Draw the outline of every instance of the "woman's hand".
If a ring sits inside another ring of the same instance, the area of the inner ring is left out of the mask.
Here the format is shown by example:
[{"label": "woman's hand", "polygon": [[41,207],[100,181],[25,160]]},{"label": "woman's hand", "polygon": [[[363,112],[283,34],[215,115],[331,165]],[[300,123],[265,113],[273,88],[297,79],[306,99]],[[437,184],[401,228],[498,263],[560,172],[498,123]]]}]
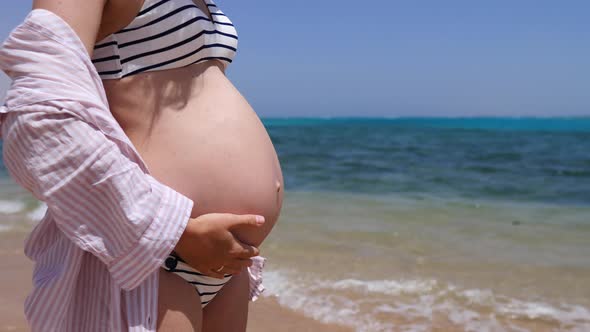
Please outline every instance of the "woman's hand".
[{"label": "woman's hand", "polygon": [[223,278],[224,273],[238,273],[245,267],[251,266],[252,262],[250,258],[259,254],[259,249],[241,242],[232,234],[231,229],[237,226],[248,225],[254,227],[258,227],[264,224],[264,217],[257,215],[239,215],[223,213],[202,214],[198,217],[190,219],[175,248],[175,252],[189,265],[205,275],[217,278]]}]

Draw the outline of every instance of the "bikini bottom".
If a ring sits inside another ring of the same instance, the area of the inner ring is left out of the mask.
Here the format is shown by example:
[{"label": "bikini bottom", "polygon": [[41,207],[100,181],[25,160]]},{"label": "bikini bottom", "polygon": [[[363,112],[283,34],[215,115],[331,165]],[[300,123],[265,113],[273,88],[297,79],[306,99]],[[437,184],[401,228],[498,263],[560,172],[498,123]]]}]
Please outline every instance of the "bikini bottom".
[{"label": "bikini bottom", "polygon": [[[178,275],[194,286],[201,299],[202,307],[205,307],[217,294],[221,289],[231,278],[232,274],[225,274],[223,279],[219,279],[207,276],[192,268],[183,260],[173,252],[167,258],[162,266],[167,271]],[[262,270],[266,259],[260,256],[256,256],[251,258],[253,262],[252,266],[248,267],[247,271],[249,275],[249,297],[250,301],[255,301],[265,289],[262,283]]]}]

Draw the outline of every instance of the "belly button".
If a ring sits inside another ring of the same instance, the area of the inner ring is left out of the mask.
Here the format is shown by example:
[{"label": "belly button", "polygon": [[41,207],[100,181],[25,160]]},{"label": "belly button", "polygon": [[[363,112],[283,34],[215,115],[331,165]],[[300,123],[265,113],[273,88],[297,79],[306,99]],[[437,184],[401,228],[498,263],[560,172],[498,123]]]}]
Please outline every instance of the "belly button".
[{"label": "belly button", "polygon": [[281,185],[280,181],[277,180],[275,184],[276,184],[277,191],[278,193],[281,189]]}]

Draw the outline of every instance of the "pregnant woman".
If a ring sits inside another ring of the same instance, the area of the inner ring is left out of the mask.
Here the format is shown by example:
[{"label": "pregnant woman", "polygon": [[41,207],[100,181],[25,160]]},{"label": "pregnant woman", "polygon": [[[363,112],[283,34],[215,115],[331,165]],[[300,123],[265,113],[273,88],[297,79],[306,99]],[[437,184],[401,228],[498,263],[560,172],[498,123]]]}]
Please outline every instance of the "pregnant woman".
[{"label": "pregnant woman", "polygon": [[[186,227],[158,272],[157,297],[157,330],[162,331],[245,331],[249,300],[255,299],[262,287],[259,282],[263,260],[257,250],[278,219],[283,199],[283,180],[279,161],[267,132],[251,106],[224,75],[237,51],[237,31],[230,20],[212,0],[86,0],[82,3],[76,0],[35,0],[32,8],[46,10],[56,14],[71,27],[85,47],[102,81],[111,113],[141,156],[154,178],[194,202]],[[118,299],[115,308],[142,311],[136,308],[150,307],[151,303],[122,303]],[[135,317],[126,312],[127,329],[137,328],[136,322],[149,322],[151,318]],[[88,325],[94,314],[91,309],[88,317],[76,318]],[[7,156],[16,147],[7,140]],[[42,286],[41,276],[35,280],[38,294]],[[77,237],[87,229],[82,226],[77,228]],[[236,244],[246,252],[237,254]],[[250,220],[259,215],[257,225]],[[133,183],[128,183],[129,190],[135,190]],[[56,267],[50,267],[51,273],[56,273]],[[92,326],[100,326],[100,322],[92,322]]]},{"label": "pregnant woman", "polygon": [[[258,247],[277,220],[282,201],[282,176],[278,159],[268,135],[254,111],[224,74],[236,54],[237,46],[237,32],[231,21],[212,0],[175,0],[115,1],[111,0],[104,11],[98,41],[94,47],[93,62],[102,78],[112,113],[136,147],[156,178],[195,201],[192,217],[209,213],[224,212],[239,214],[254,213],[264,216],[266,221],[262,228],[236,228],[234,233],[241,241]],[[179,277],[191,275],[162,273],[160,280],[160,298],[163,308],[177,306],[177,302],[187,302],[187,308],[197,308],[200,301],[205,305],[203,315],[206,331],[238,331],[235,327],[222,326],[232,319],[237,326],[246,326],[248,276],[243,273],[229,281],[213,299],[215,288],[204,287],[199,300],[195,294],[187,297],[189,285]],[[200,283],[219,284],[225,280],[205,279]],[[162,318],[166,319],[166,310],[162,310]]]}]

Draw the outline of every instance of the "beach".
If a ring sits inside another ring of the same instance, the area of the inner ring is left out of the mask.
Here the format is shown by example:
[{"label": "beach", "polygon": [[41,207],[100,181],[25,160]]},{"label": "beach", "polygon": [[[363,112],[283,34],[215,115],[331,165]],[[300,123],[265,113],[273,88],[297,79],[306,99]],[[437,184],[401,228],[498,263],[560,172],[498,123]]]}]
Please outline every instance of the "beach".
[{"label": "beach", "polygon": [[[348,331],[369,332],[392,331],[562,331],[575,332],[590,331],[590,153],[590,119],[295,119],[277,119],[265,122],[279,155],[285,178],[285,199],[279,222],[261,247],[261,255],[267,258],[264,274],[265,293],[250,308],[248,331]],[[30,287],[32,264],[22,254],[22,240],[45,212],[44,206],[9,180],[7,173],[0,168],[0,265],[3,271],[0,282],[0,330],[26,331],[21,305]]]}]

